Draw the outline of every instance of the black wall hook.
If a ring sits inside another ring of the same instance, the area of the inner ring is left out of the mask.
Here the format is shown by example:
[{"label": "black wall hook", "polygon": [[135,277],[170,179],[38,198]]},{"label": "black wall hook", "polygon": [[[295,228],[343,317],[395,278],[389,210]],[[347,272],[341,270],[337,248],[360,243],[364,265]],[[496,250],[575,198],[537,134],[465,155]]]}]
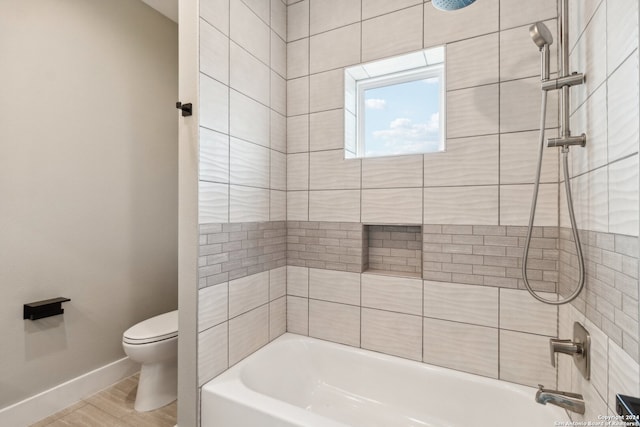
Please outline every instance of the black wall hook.
[{"label": "black wall hook", "polygon": [[184,117],[191,116],[192,114],[192,104],[190,103],[183,104],[180,102],[176,102],[176,108],[181,110],[182,112],[182,116]]}]

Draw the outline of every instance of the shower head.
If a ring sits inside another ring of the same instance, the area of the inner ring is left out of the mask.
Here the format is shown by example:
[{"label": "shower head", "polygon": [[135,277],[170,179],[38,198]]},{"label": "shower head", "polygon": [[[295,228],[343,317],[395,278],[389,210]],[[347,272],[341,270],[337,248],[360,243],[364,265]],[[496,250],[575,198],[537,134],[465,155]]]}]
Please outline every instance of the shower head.
[{"label": "shower head", "polygon": [[553,42],[553,37],[551,32],[545,24],[541,22],[536,22],[529,28],[530,36],[539,49],[541,54],[541,79],[544,81],[548,80],[550,76],[550,46]]},{"label": "shower head", "polygon": [[432,5],[436,8],[440,10],[447,11],[451,11],[463,8],[472,4],[476,0],[432,0]]},{"label": "shower head", "polygon": [[553,37],[551,32],[545,24],[541,22],[536,22],[529,28],[530,35],[532,39],[539,49],[543,49],[545,45],[550,46],[553,42]]}]

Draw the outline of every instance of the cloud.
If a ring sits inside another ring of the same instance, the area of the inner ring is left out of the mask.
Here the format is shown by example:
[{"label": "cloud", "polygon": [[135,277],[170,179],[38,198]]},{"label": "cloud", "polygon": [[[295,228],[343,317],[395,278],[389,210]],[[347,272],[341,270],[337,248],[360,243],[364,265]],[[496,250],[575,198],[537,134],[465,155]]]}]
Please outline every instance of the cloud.
[{"label": "cloud", "polygon": [[[411,127],[411,120],[407,118],[397,118],[390,123],[389,128],[392,129],[405,129]],[[386,132],[384,131],[377,131],[373,133],[375,136],[376,132]]]},{"label": "cloud", "polygon": [[372,98],[373,99],[369,99],[365,100],[365,107],[369,109],[380,110],[385,108],[386,106],[386,100],[382,99],[378,99]]},{"label": "cloud", "polygon": [[367,155],[383,155],[428,152],[438,151],[440,147],[440,127],[439,114],[434,112],[426,123],[413,123],[411,119],[407,118],[397,118],[390,122],[388,129],[374,131],[372,134],[377,143],[373,145],[377,147],[371,150],[367,149]]},{"label": "cloud", "polygon": [[440,83],[440,79],[435,77],[431,77],[433,78],[429,78],[421,81],[427,84],[438,84]]},{"label": "cloud", "polygon": [[439,113],[433,113],[426,123],[413,123],[411,119],[407,118],[397,118],[390,122],[388,129],[375,131],[373,133],[374,138],[378,138],[386,140],[397,139],[402,139],[417,140],[438,138],[439,132],[439,125],[440,127]]}]

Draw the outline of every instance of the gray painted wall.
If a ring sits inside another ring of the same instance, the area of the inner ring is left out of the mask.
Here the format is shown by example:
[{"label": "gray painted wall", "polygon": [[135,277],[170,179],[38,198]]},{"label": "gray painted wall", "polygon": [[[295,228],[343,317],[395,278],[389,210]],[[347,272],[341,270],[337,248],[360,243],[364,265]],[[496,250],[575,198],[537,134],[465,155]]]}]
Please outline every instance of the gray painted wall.
[{"label": "gray painted wall", "polygon": [[[177,114],[173,104],[177,98],[177,25],[141,2],[125,0],[100,1],[96,0],[35,0],[27,2],[0,2],[0,61],[3,80],[0,99],[0,282],[0,408],[13,403],[123,357],[120,334],[135,322],[177,307]],[[34,322],[22,320],[22,303],[59,296],[70,297],[63,315]]]}]

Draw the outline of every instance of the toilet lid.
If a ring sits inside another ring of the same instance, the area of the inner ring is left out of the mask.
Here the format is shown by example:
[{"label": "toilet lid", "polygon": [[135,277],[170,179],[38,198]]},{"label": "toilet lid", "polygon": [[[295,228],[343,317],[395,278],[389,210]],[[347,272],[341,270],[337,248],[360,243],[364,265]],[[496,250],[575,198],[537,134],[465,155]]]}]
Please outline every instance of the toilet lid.
[{"label": "toilet lid", "polygon": [[159,315],[140,322],[126,330],[123,334],[123,340],[130,344],[141,344],[158,341],[175,337],[178,335],[178,311],[177,310]]}]

